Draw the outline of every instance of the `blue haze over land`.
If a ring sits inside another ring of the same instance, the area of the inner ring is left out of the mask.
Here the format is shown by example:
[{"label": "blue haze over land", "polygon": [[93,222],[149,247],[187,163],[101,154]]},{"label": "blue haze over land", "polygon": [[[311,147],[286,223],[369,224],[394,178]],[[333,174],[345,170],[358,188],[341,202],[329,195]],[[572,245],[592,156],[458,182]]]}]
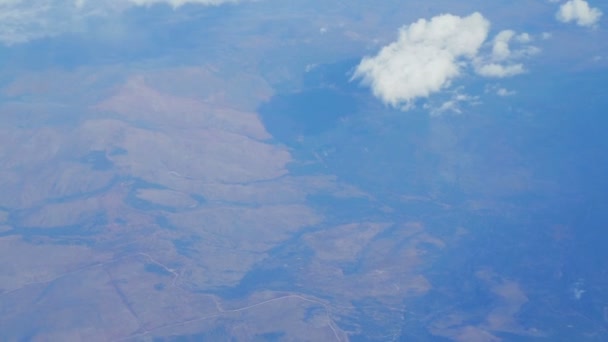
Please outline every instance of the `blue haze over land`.
[{"label": "blue haze over land", "polygon": [[608,339],[608,274],[605,269],[608,215],[608,96],[608,49],[604,14],[608,7],[599,1],[538,1],[532,4],[438,1],[431,6],[421,1],[289,1],[122,1],[0,1],[0,183],[0,340],[115,341],[163,340],[314,341],[603,341]]}]

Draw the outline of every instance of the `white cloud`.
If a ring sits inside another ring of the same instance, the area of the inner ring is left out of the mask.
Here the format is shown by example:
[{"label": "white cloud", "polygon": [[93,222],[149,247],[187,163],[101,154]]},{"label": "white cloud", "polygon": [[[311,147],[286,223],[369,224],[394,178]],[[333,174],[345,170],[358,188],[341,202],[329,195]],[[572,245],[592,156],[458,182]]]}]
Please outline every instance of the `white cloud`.
[{"label": "white cloud", "polygon": [[515,40],[520,43],[529,43],[532,41],[532,37],[527,33],[522,33],[522,34],[515,36]]},{"label": "white cloud", "polygon": [[427,104],[425,106],[429,111],[432,116],[438,116],[446,114],[446,113],[461,114],[463,105],[476,105],[480,103],[478,96],[472,96],[467,94],[461,93],[462,89],[456,89],[448,100],[444,101],[438,106]]},{"label": "white cloud", "polygon": [[484,92],[487,94],[492,93],[502,97],[505,97],[515,95],[517,92],[500,86],[499,84],[489,84],[485,86]]},{"label": "white cloud", "polygon": [[493,77],[502,78],[516,75],[526,72],[522,63],[505,65],[496,63],[490,63],[488,64],[484,64],[477,67],[476,71],[479,75],[487,77]]},{"label": "white cloud", "polygon": [[603,13],[597,8],[592,8],[585,0],[569,0],[569,1],[561,5],[555,17],[560,21],[566,23],[575,21],[580,26],[586,26],[588,27],[596,25],[599,21]]},{"label": "white cloud", "polygon": [[496,94],[503,97],[510,96],[515,94],[515,91],[511,91],[506,89],[507,88],[500,88],[496,90]]},{"label": "white cloud", "polygon": [[0,0],[0,43],[7,45],[22,43],[40,38],[56,36],[65,33],[82,31],[86,29],[88,20],[92,17],[106,18],[116,15],[133,6],[146,6],[163,3],[175,8],[188,3],[204,5],[217,5],[236,2],[239,0]]},{"label": "white cloud", "polygon": [[[488,57],[478,57],[475,62],[475,68],[477,73],[482,76],[502,78],[516,75],[526,72],[522,63],[514,63],[513,61],[538,52],[536,47],[525,45],[533,40],[529,34],[525,33],[517,35],[515,31],[509,30],[503,30],[494,37],[493,41],[492,54]],[[512,50],[510,45],[513,40],[521,45],[517,50]]]},{"label": "white cloud", "polygon": [[504,60],[508,58],[511,54],[509,45],[509,41],[515,36],[515,32],[511,30],[504,30],[498,33],[494,39],[494,43],[492,53],[492,57],[496,60]]},{"label": "white cloud", "polygon": [[396,107],[402,106],[407,107],[411,106],[414,99],[421,97],[428,97],[431,93],[436,92],[449,85],[450,81],[460,74],[464,60],[474,58],[487,36],[490,24],[480,13],[474,13],[466,17],[460,17],[448,14],[437,16],[428,21],[423,18],[408,26],[401,27],[397,41],[385,47],[374,57],[367,57],[363,59],[357,68],[353,78],[360,78],[363,84],[371,86],[373,93],[384,102]]},{"label": "white cloud", "polygon": [[[400,29],[398,40],[382,48],[376,56],[364,58],[356,69],[353,79],[361,79],[363,84],[371,87],[373,94],[386,104],[408,110],[417,98],[425,98],[448,87],[454,79],[461,75],[465,67],[472,66],[478,75],[486,77],[508,77],[526,72],[523,64],[514,61],[536,53],[539,49],[527,45],[533,38],[527,33],[518,34],[511,30],[505,30],[498,33],[487,47],[492,49],[487,53],[482,53],[489,30],[490,24],[481,14],[475,13],[464,18],[448,14],[437,16],[428,21],[423,19]],[[445,103],[445,110],[452,109],[456,102],[452,100]],[[511,43],[519,44],[515,49],[511,49]]]}]

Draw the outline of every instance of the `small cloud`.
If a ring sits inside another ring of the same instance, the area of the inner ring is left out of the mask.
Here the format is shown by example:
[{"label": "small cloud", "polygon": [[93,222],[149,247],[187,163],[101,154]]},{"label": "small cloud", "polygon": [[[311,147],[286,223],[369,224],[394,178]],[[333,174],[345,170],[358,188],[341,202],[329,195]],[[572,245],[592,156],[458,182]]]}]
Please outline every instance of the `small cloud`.
[{"label": "small cloud", "polygon": [[595,26],[599,22],[602,12],[597,8],[592,8],[585,0],[569,0],[569,1],[561,5],[556,15],[557,20],[566,23],[575,21],[577,25],[588,27]]},{"label": "small cloud", "polygon": [[449,113],[458,114],[462,114],[462,105],[475,105],[480,104],[479,97],[461,93],[461,89],[456,89],[452,94],[451,98],[448,100],[443,102],[437,107],[428,104],[424,107],[430,110],[430,116],[440,116]]},{"label": "small cloud", "polygon": [[454,78],[458,77],[465,62],[474,58],[487,36],[490,24],[480,13],[474,13],[466,17],[462,17],[446,14],[434,17],[430,20],[421,19],[411,25],[400,28],[398,40],[384,47],[376,56],[364,58],[356,69],[353,79],[361,79],[363,84],[370,86],[374,95],[390,106],[408,109],[413,105],[413,101],[418,98],[424,98],[447,87]]},{"label": "small cloud", "polygon": [[[528,33],[517,34],[511,30],[503,30],[496,35],[493,40],[492,51],[491,56],[478,57],[475,62],[475,71],[480,75],[486,77],[504,78],[520,74],[526,71],[522,63],[516,63],[512,61],[537,53],[539,51],[536,47],[525,45],[533,40]],[[512,41],[523,45],[513,51],[510,45]]]},{"label": "small cloud", "polygon": [[522,33],[522,34],[515,36],[515,40],[520,43],[528,43],[532,41],[532,37],[527,33]]},{"label": "small cloud", "polygon": [[305,72],[307,73],[312,71],[318,67],[318,64],[314,63],[310,64],[307,64],[305,68]]},{"label": "small cloud", "polygon": [[495,63],[490,63],[481,65],[476,68],[476,72],[480,75],[486,77],[491,77],[502,78],[516,75],[526,72],[522,63],[506,65]]},{"label": "small cloud", "polygon": [[494,43],[492,51],[492,57],[496,60],[503,60],[508,59],[511,53],[509,46],[509,41],[515,36],[515,32],[511,30],[505,30],[498,33],[494,39]]},{"label": "small cloud", "polygon": [[515,95],[517,93],[514,91],[512,91],[500,86],[497,84],[488,84],[490,85],[486,85],[484,91],[486,94],[493,93],[499,96],[503,97]]},{"label": "small cloud", "polygon": [[515,91],[511,91],[504,88],[499,88],[496,92],[496,94],[503,97],[510,96],[514,95],[516,93]]}]

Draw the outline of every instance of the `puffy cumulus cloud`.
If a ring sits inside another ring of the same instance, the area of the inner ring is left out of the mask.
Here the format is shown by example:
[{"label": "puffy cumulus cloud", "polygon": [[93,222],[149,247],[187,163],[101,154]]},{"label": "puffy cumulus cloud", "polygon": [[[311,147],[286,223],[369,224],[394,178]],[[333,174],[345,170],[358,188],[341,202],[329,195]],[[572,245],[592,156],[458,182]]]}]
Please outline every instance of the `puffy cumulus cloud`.
[{"label": "puffy cumulus cloud", "polygon": [[447,14],[434,17],[429,21],[422,19],[408,26],[401,27],[397,41],[383,48],[376,56],[364,58],[358,66],[352,78],[362,79],[362,83],[370,86],[374,94],[384,102],[396,107],[400,106],[409,107],[414,99],[420,97],[428,97],[431,93],[436,92],[449,85],[450,81],[461,73],[462,60],[473,59],[488,35],[490,23],[479,13],[474,13],[466,17],[462,17]]},{"label": "puffy cumulus cloud", "polygon": [[566,23],[575,21],[580,26],[586,26],[588,27],[596,25],[599,21],[603,13],[597,8],[592,8],[585,0],[570,0],[561,5],[555,17],[560,21]]},{"label": "puffy cumulus cloud", "polygon": [[215,5],[238,2],[236,0],[0,0],[0,44],[11,45],[45,37],[50,37],[69,32],[77,32],[86,30],[88,22],[92,17],[107,18],[120,13],[133,6],[146,6],[163,3],[175,8],[186,4]]},{"label": "puffy cumulus cloud", "polygon": [[[533,38],[527,33],[518,34],[511,30],[500,31],[489,44],[484,44],[489,33],[490,23],[478,12],[465,17],[446,14],[434,17],[430,20],[421,19],[411,25],[402,27],[397,40],[381,49],[376,56],[363,58],[354,73],[353,79],[360,79],[363,84],[371,87],[373,94],[387,104],[407,110],[412,106],[415,99],[428,97],[433,93],[438,92],[449,86],[453,80],[462,74],[463,69],[471,65],[477,74],[486,77],[507,77],[526,72],[523,64],[514,62],[518,59],[535,53],[537,49],[527,45]],[[452,109],[457,101],[447,101],[445,109]],[[487,54],[483,52],[486,46],[491,50]],[[516,49],[511,48],[512,43],[518,44]]]}]

